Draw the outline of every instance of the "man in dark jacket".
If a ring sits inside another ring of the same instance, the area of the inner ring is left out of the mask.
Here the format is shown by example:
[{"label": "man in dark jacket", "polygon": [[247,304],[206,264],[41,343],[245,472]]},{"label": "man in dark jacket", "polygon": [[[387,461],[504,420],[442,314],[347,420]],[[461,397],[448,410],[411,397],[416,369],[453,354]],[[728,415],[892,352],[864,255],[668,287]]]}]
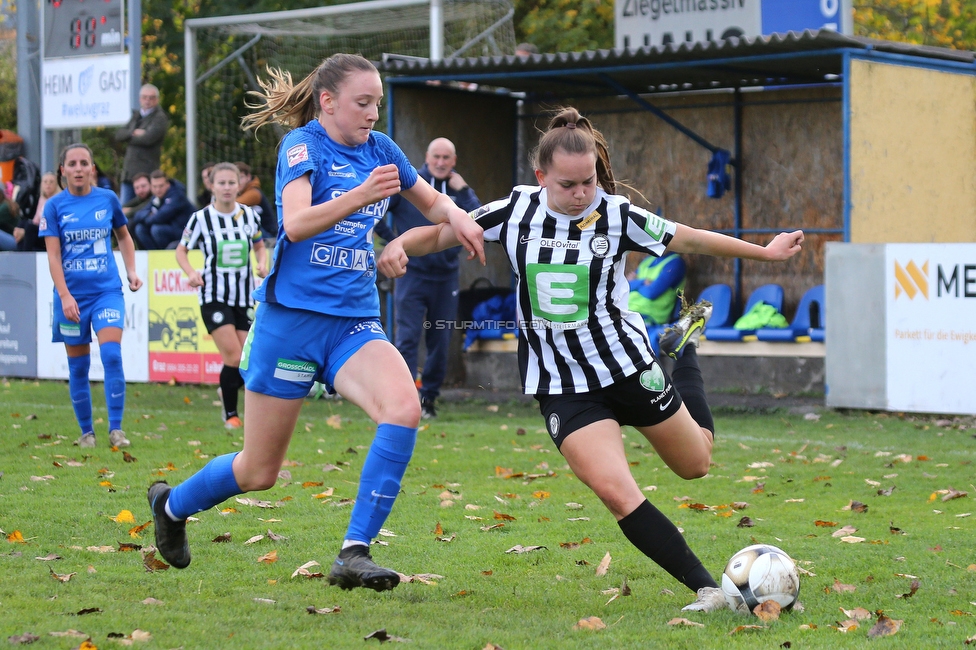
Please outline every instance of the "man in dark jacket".
[{"label": "man in dark jacket", "polygon": [[[395,344],[412,372],[416,373],[419,340],[424,331],[427,354],[421,377],[420,393],[423,418],[428,419],[436,416],[435,402],[446,374],[449,345],[457,312],[459,285],[459,254],[461,246],[411,259],[406,274],[397,280],[394,293],[396,334]],[[457,158],[454,144],[446,138],[438,138],[429,143],[424,164],[418,174],[440,192],[449,195],[461,209],[470,212],[480,207],[480,200],[454,168]],[[432,225],[414,206],[397,194],[392,197],[388,208],[398,235],[413,227]],[[381,238],[390,239],[393,235],[381,222],[375,231]]]},{"label": "man in dark jacket", "polygon": [[153,198],[147,206],[135,215],[134,235],[140,247],[144,250],[156,250],[170,248],[175,248],[189,219],[195,208],[186,195],[183,184],[175,180],[171,180],[160,170],[156,170],[149,176]]},{"label": "man in dark jacket", "polygon": [[155,86],[148,84],[142,86],[139,93],[140,109],[134,110],[128,124],[115,132],[115,139],[120,142],[128,142],[123,164],[123,173],[120,199],[123,204],[133,197],[134,193],[132,182],[135,175],[140,172],[148,174],[159,168],[162,144],[168,127],[168,118],[159,104],[159,91]]}]

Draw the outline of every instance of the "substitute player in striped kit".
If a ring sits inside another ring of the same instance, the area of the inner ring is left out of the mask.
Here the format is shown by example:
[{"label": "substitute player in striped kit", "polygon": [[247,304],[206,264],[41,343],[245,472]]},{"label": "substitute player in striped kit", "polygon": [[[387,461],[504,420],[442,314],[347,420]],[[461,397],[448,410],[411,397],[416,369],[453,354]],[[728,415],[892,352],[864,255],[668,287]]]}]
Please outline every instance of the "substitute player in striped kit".
[{"label": "substitute player in striped kit", "polygon": [[[239,204],[236,199],[239,188],[239,170],[234,164],[223,161],[210,169],[213,203],[192,214],[176,250],[177,261],[188,277],[190,285],[199,288],[199,300],[204,323],[221,355],[223,365],[219,381],[223,420],[227,429],[237,429],[243,426],[238,410],[238,391],[244,384],[239,368],[243,346],[253,318],[254,304],[252,293],[255,283],[251,268],[251,253],[253,249],[258,265],[258,275],[263,278],[267,275],[267,257],[258,219],[250,207]],[[205,256],[203,271],[199,273],[189,262],[188,249],[201,248]]]},{"label": "substitute player in striped kit", "polygon": [[[611,512],[629,541],[699,596],[687,609],[707,611],[726,607],[722,592],[672,522],[646,499],[630,471],[622,440],[621,425],[631,425],[647,438],[663,461],[681,478],[702,478],[709,470],[714,429],[697,360],[696,343],[712,308],[703,302],[687,309],[674,328],[661,336],[661,351],[676,359],[672,380],[655,358],[640,315],[628,310],[629,285],[625,275],[626,252],[635,251],[660,256],[669,251],[769,261],[784,261],[799,251],[804,235],[799,231],[778,234],[766,247],[668,221],[632,204],[628,198],[617,194],[605,138],[572,107],[556,113],[533,156],[538,186],[518,186],[509,197],[484,205],[471,215],[484,230],[484,239],[501,243],[517,276],[520,371],[525,393],[535,395],[552,439],[577,477],[593,490]],[[377,267],[390,278],[403,275],[409,255],[425,255],[457,244],[449,223],[410,230],[386,246]]]}]

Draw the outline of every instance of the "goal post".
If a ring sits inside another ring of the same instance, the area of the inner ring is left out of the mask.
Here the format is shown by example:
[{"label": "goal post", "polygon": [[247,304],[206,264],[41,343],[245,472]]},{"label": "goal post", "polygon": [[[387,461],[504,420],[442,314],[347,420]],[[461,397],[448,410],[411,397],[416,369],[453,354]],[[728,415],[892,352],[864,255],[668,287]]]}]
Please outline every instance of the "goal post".
[{"label": "goal post", "polygon": [[289,70],[297,82],[311,71],[325,58],[335,52],[357,53],[377,61],[385,54],[424,56],[436,60],[458,56],[510,54],[514,51],[513,0],[370,0],[307,9],[191,19],[185,20],[186,171],[188,195],[193,199],[198,192],[200,164],[206,161],[244,160],[267,181],[273,178],[277,139],[269,144],[267,132],[259,142],[252,133],[245,134],[240,127],[246,90],[259,90],[256,77],[268,66]]}]

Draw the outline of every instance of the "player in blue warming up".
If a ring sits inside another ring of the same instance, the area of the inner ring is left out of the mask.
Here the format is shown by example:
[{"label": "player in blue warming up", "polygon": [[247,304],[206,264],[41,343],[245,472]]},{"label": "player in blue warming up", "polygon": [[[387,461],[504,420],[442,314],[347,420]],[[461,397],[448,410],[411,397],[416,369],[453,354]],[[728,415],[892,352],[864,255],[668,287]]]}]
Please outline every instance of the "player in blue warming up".
[{"label": "player in blue warming up", "polygon": [[375,66],[361,56],[335,53],[300,83],[293,85],[289,73],[273,69],[255,112],[244,118],[245,128],[257,129],[273,121],[294,129],[280,143],[275,187],[279,226],[272,270],[253,298],[260,303],[239,364],[246,385],[243,451],[218,457],[174,489],[161,481],[150,486],[148,496],[155,524],[156,545],[163,558],[178,569],[188,566],[191,558],[185,527],[186,518],[240,493],[271,488],[275,483],[305,397],[316,380],[364,410],[379,426],[363,466],[348,531],[329,575],[329,583],[348,589],[363,586],[380,592],[397,586],[398,572],[374,564],[368,546],[383,525],[400,490],[400,482],[412,454],[421,413],[412,373],[381,328],[372,239],[373,228],[386,212],[390,197],[399,192],[434,223],[450,222],[464,247],[484,263],[482,230],[449,197],[434,190],[417,172],[397,145],[385,135],[373,131],[384,87]]},{"label": "player in blue warming up", "polygon": [[39,226],[39,236],[45,237],[49,265],[54,287],[53,342],[64,342],[68,359],[70,396],[82,434],[75,444],[86,449],[95,446],[89,377],[91,332],[95,330],[104,371],[104,389],[109,421],[109,443],[115,447],[128,447],[130,443],[122,429],[126,390],[122,361],[121,342],[125,317],[125,307],[120,276],[111,245],[111,234],[115,234],[126,270],[129,289],[136,292],[143,284],[136,272],[134,246],[121,205],[112,191],[92,186],[93,155],[89,146],[80,143],[68,145],[61,153],[58,170],[58,184],[66,189],[47,200]]}]

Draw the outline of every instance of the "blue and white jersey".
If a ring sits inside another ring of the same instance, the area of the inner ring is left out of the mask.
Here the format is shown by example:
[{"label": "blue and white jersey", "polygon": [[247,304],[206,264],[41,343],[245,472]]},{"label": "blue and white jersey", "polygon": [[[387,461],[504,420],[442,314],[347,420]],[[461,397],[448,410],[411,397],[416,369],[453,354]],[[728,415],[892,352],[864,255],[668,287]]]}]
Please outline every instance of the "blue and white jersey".
[{"label": "blue and white jersey", "polygon": [[94,187],[86,196],[75,196],[65,189],[46,201],[38,235],[58,237],[60,241],[62,266],[67,287],[72,295],[96,294],[121,289],[122,284],[111,246],[112,230],[128,224],[116,195],[109,190]]},{"label": "blue and white jersey", "polygon": [[387,212],[389,198],[368,206],[348,216],[324,232],[301,242],[290,242],[283,229],[282,190],[290,182],[310,172],[311,204],[318,205],[338,197],[362,184],[376,167],[392,163],[397,165],[402,189],[410,189],[417,182],[417,172],[397,145],[386,135],[372,131],[366,143],[355,147],[348,147],[334,142],[316,119],[287,134],[280,145],[276,176],[276,200],[279,225],[273,268],[264,282],[254,294],[255,300],[337,316],[376,317],[380,315],[378,294],[375,285],[375,262],[373,248],[373,227]]}]

